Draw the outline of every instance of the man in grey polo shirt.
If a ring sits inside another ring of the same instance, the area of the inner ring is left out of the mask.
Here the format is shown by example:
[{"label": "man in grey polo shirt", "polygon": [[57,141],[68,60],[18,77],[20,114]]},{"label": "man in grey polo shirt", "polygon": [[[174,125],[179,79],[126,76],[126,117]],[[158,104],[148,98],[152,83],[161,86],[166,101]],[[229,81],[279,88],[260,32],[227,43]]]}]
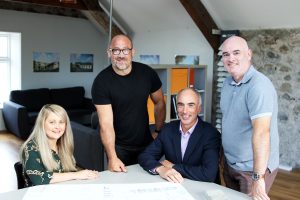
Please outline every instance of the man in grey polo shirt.
[{"label": "man in grey polo shirt", "polygon": [[223,117],[222,122],[222,142],[225,158],[224,177],[226,185],[231,188],[249,194],[254,199],[269,199],[267,194],[277,174],[279,162],[279,141],[277,123],[277,114],[278,110],[277,95],[273,85],[269,79],[264,75],[256,70],[251,64],[252,52],[248,47],[247,43],[242,37],[233,36],[224,41],[222,45],[222,60],[226,69],[231,76],[224,81],[221,96],[221,108]]}]

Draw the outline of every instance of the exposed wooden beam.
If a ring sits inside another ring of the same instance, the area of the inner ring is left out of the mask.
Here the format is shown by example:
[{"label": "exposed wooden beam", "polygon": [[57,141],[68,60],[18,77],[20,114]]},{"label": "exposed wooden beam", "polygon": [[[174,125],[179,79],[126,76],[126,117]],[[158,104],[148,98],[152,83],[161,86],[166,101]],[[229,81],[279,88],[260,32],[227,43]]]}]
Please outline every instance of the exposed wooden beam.
[{"label": "exposed wooden beam", "polygon": [[[92,21],[94,24],[96,21],[96,26],[101,26],[106,34],[107,33],[109,32],[109,17],[100,6],[98,3],[98,0],[82,0],[88,9],[89,10],[85,11],[84,12],[88,19]],[[112,37],[115,35],[120,34],[124,34],[121,29],[119,29],[114,23],[112,26]]]},{"label": "exposed wooden beam", "polygon": [[80,11],[80,10],[67,7],[55,6],[51,4],[52,5],[44,4],[38,4],[29,2],[21,1],[0,1],[0,9],[12,10],[28,12],[36,13],[40,13],[54,15],[65,16],[79,18],[87,18]]},{"label": "exposed wooden beam", "polygon": [[[38,13],[42,13],[58,15],[74,17],[85,18],[89,19],[96,27],[98,29],[107,35],[109,31],[109,17],[98,4],[98,0],[76,0],[76,3],[63,3],[58,0],[0,0],[0,9],[7,9],[11,10],[24,11]],[[112,29],[112,36],[123,33],[114,23]]]},{"label": "exposed wooden beam", "polygon": [[215,52],[218,52],[218,48],[220,44],[220,42],[219,35],[213,35],[212,32],[213,29],[218,29],[217,25],[216,24],[200,0],[179,0],[184,7],[187,11],[197,26],[203,34],[209,43],[211,45]]},{"label": "exposed wooden beam", "polygon": [[86,10],[87,8],[83,2],[81,1],[83,0],[76,0],[76,3],[64,3],[59,1],[61,0],[4,0],[4,2],[20,3],[29,4],[33,4],[47,6],[52,6],[56,7],[67,8],[81,10]]}]

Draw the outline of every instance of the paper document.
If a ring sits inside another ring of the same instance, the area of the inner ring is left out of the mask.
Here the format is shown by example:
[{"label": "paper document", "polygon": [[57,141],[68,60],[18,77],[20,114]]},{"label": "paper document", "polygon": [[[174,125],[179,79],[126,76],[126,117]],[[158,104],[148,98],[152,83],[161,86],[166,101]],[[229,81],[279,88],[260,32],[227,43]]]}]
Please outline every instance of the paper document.
[{"label": "paper document", "polygon": [[194,200],[194,199],[181,184],[178,184],[166,182],[160,182],[158,183],[149,183],[127,184],[60,184],[56,184],[37,186],[28,188],[26,194],[24,195],[23,200],[39,200],[41,199],[45,200],[62,199],[66,198],[67,199],[78,200],[87,199],[91,200],[95,199],[112,200],[177,200]]},{"label": "paper document", "polygon": [[140,199],[147,200],[194,200],[194,199],[181,184],[178,184],[166,182],[159,183],[151,183],[129,184],[116,184],[104,185],[104,200],[142,200]]},{"label": "paper document", "polygon": [[205,192],[205,196],[207,200],[229,200],[222,190],[209,190]]},{"label": "paper document", "polygon": [[23,200],[45,200],[64,199],[81,200],[85,199],[90,200],[98,198],[102,196],[103,192],[103,188],[96,184],[50,184],[48,185],[43,185],[31,187],[29,187],[26,193],[23,198]]}]

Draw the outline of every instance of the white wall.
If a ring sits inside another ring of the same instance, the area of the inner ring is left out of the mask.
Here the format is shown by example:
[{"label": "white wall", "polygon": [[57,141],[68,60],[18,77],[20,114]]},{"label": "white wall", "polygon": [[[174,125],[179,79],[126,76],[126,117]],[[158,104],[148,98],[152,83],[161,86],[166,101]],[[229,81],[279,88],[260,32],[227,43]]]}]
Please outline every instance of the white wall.
[{"label": "white wall", "polygon": [[[0,10],[0,30],[10,32],[21,32],[22,59],[21,66],[22,71],[21,80],[21,89],[41,88],[42,87],[57,88],[73,86],[84,86],[86,91],[86,96],[90,97],[92,81],[97,74],[107,63],[105,52],[107,44],[107,36],[104,35],[93,26],[88,20],[75,18],[33,13],[4,10]],[[60,54],[60,67],[59,72],[44,72],[34,73],[32,56],[33,51],[44,52],[56,52]],[[89,53],[94,54],[94,68],[93,72],[77,73],[70,73],[70,53]]]},{"label": "white wall", "polygon": [[175,64],[175,55],[200,55],[200,65],[207,65],[207,77],[208,89],[206,95],[206,110],[208,121],[210,121],[211,117],[212,90],[213,66],[213,50],[203,35],[195,25],[193,28],[185,29],[170,30],[166,31],[146,32],[141,32],[135,33],[133,38],[134,46],[136,50],[135,60],[139,61],[139,55],[143,54],[154,55],[160,55],[160,64]]}]

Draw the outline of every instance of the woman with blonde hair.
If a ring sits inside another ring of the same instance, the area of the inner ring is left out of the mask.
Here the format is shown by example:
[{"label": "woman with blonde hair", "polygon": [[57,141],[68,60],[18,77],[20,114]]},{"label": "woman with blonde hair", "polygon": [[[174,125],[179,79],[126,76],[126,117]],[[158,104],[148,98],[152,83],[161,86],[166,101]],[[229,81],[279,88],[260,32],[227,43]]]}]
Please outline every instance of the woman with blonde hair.
[{"label": "woman with blonde hair", "polygon": [[22,146],[20,152],[24,171],[25,185],[28,186],[46,184],[78,179],[91,179],[96,178],[100,175],[97,171],[87,170],[77,170],[75,160],[73,154],[74,149],[73,136],[68,115],[65,110],[61,106],[53,104],[48,104],[43,107],[39,113],[32,133]]}]

